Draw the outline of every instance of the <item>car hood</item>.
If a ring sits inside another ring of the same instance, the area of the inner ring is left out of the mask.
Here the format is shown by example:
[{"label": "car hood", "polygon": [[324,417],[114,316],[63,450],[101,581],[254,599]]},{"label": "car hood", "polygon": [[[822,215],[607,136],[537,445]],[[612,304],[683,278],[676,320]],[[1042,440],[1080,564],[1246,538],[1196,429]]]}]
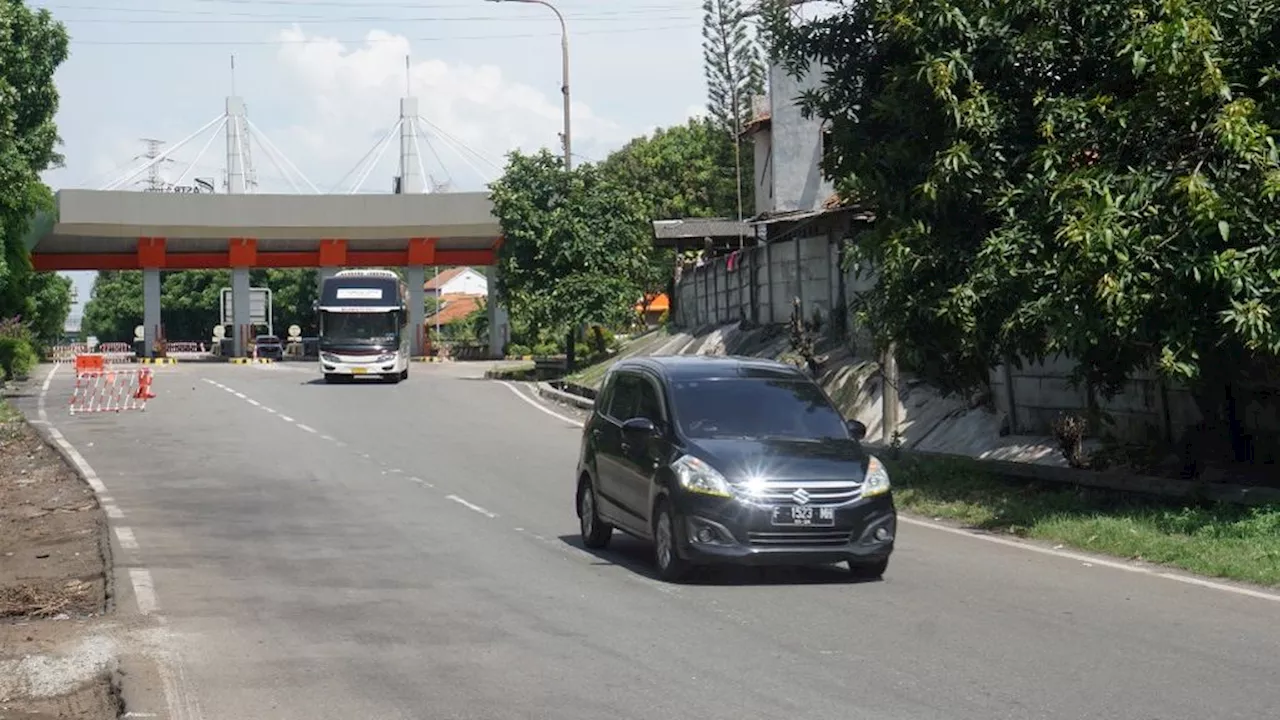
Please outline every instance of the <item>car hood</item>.
[{"label": "car hood", "polygon": [[751,478],[786,480],[811,480],[848,479],[860,480],[864,475],[868,456],[860,444],[850,439],[806,440],[784,439],[726,439],[695,439],[688,444],[692,453],[710,464],[732,482],[739,482]]}]

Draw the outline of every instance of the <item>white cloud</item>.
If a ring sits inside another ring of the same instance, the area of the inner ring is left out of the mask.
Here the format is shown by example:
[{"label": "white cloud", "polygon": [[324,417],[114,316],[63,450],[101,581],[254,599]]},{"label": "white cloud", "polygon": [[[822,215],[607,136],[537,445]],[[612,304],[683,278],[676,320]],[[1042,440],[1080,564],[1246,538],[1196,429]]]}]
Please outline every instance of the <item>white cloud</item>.
[{"label": "white cloud", "polygon": [[[273,139],[298,165],[317,171],[314,179],[326,190],[351,168],[395,123],[406,85],[419,100],[419,114],[501,167],[505,153],[515,148],[528,151],[544,146],[557,148],[563,119],[560,98],[505,78],[499,66],[454,64],[436,58],[411,62],[406,78],[405,57],[412,51],[408,38],[383,31],[370,31],[362,47],[350,48],[331,38],[310,36],[296,27],[278,34],[284,42],[278,56],[291,90],[308,99],[308,119]],[[572,108],[574,154],[600,156],[631,137],[627,130],[576,101]],[[480,180],[443,142],[436,141],[436,150],[458,184],[478,188]],[[376,170],[365,189],[373,189],[386,182]],[[395,142],[378,168],[394,164]],[[477,165],[495,177],[499,172],[477,161]],[[426,161],[436,163],[430,150],[422,148]]]},{"label": "white cloud", "polygon": [[686,108],[685,114],[687,119],[702,119],[708,117],[708,111],[706,105],[691,105]]}]

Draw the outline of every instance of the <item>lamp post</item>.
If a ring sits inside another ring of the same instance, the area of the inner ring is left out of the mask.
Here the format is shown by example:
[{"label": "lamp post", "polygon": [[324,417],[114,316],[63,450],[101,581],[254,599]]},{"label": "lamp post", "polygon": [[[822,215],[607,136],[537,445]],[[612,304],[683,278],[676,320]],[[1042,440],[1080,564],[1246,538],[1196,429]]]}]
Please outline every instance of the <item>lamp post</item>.
[{"label": "lamp post", "polygon": [[563,15],[555,6],[545,0],[486,0],[495,3],[511,2],[542,5],[554,12],[561,26],[562,66],[563,124],[563,137],[564,165],[566,170],[570,170],[572,166],[571,153],[571,110],[569,75],[569,47],[567,29]]}]

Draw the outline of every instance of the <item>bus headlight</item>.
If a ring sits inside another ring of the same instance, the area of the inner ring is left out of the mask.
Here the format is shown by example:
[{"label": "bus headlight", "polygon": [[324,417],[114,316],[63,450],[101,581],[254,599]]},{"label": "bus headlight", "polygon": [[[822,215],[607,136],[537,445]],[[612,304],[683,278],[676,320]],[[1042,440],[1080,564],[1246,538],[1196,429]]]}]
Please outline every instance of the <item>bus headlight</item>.
[{"label": "bus headlight", "polygon": [[379,356],[376,362],[382,363],[394,361],[396,358],[396,354],[386,354]]},{"label": "bus headlight", "polygon": [[332,364],[336,364],[341,362],[338,357],[332,354],[328,353],[320,353],[320,357],[322,361]]}]

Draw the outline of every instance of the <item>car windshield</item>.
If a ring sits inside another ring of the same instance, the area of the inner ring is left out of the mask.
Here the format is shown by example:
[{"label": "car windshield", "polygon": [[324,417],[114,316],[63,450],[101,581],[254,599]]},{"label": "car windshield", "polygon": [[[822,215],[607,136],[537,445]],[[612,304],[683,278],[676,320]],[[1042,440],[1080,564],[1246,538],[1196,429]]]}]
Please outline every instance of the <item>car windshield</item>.
[{"label": "car windshield", "polygon": [[321,318],[321,334],[324,341],[354,344],[395,344],[398,340],[398,328],[396,315],[394,311],[347,313],[323,312]]},{"label": "car windshield", "polygon": [[756,438],[775,437],[802,439],[847,439],[848,433],[844,419],[815,385],[807,380],[746,378],[678,380],[672,384],[672,402],[676,421],[685,436],[697,439],[736,437]]},{"label": "car windshield", "polygon": [[257,342],[263,344],[277,344],[280,342],[278,337],[274,336],[262,336],[258,338]]}]

